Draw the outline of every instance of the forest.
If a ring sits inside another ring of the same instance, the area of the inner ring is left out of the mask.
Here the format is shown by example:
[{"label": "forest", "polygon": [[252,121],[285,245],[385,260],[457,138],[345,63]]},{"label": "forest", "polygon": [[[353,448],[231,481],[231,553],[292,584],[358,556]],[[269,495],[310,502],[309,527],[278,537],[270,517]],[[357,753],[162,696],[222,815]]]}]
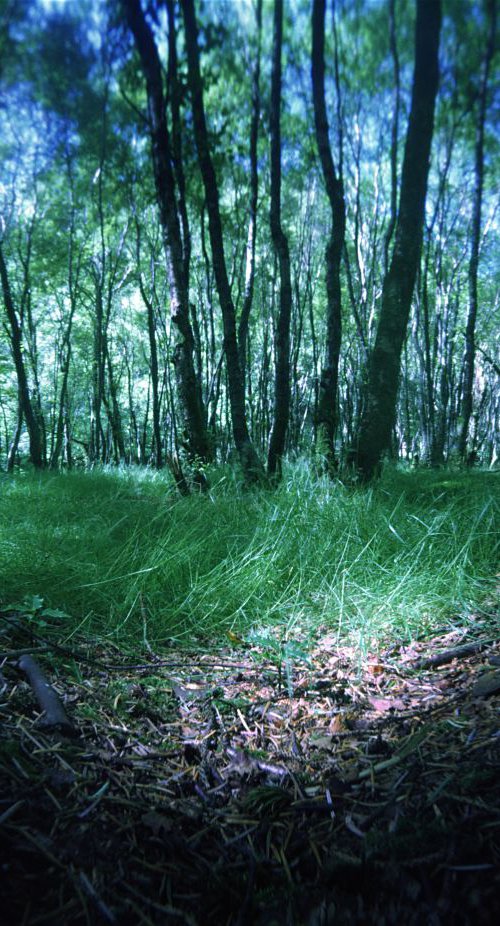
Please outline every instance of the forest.
[{"label": "forest", "polygon": [[500,374],[499,73],[497,0],[0,0],[0,893],[5,924],[291,926],[494,924],[500,911],[500,653],[499,540]]}]

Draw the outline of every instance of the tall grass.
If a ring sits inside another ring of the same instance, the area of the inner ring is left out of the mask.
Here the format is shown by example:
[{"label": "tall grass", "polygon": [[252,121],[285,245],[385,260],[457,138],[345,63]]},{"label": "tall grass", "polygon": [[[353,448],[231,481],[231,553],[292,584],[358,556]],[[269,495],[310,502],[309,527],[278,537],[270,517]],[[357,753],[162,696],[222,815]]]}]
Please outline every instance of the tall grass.
[{"label": "tall grass", "polygon": [[279,489],[242,491],[227,469],[213,472],[211,494],[183,499],[174,497],[167,475],[131,471],[3,476],[0,482],[0,602],[6,605],[36,594],[49,606],[67,612],[61,633],[67,640],[80,631],[111,637],[125,647],[139,646],[146,640],[159,648],[171,639],[188,644],[222,638],[229,629],[244,635],[279,626],[285,635],[313,633],[320,626],[364,647],[374,640],[405,639],[476,618],[483,613],[493,615],[495,575],[498,565],[498,474],[480,472],[468,474],[388,471],[376,488],[354,489],[313,477],[304,463],[288,467]]}]

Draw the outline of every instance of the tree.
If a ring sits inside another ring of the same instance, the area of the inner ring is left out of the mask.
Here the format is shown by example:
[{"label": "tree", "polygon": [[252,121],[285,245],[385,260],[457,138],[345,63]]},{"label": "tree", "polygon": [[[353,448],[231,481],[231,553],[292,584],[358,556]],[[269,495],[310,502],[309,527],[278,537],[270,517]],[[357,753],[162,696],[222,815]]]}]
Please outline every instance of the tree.
[{"label": "tree", "polygon": [[283,0],[275,0],[274,11],[270,126],[271,136],[271,164],[270,223],[272,240],[279,267],[280,284],[279,305],[276,327],[275,347],[276,361],[275,378],[274,417],[269,446],[268,461],[269,472],[272,476],[280,474],[290,411],[290,325],[292,302],[290,259],[288,240],[282,228],[281,215],[281,122],[280,118],[281,100],[281,64],[283,21]]},{"label": "tree", "polygon": [[255,278],[258,191],[258,161],[257,156],[260,112],[261,108],[260,97],[261,34],[262,30],[262,0],[257,0],[256,13],[257,39],[257,47],[255,63],[252,78],[252,111],[250,133],[250,191],[248,233],[244,300],[238,326],[238,343],[240,358],[240,365],[245,389],[245,373],[247,360],[248,332],[250,315],[253,301]]},{"label": "tree", "polygon": [[188,67],[188,79],[192,105],[194,131],[200,169],[204,187],[208,217],[213,266],[223,321],[224,341],[233,432],[236,446],[246,478],[250,481],[260,478],[262,474],[262,467],[250,438],[246,419],[244,382],[240,362],[237,340],[235,310],[227,271],[217,182],[209,145],[203,97],[198,44],[198,33],[193,0],[183,0],[183,9]]},{"label": "tree", "polygon": [[417,12],[415,32],[415,63],[410,111],[403,164],[399,207],[392,258],[383,284],[382,303],[375,343],[370,361],[366,401],[353,459],[363,480],[370,480],[378,471],[383,453],[389,449],[395,418],[402,349],[406,334],[412,298],[421,252],[425,204],[433,128],[435,102],[439,77],[438,55],[441,20],[441,0],[417,0]]},{"label": "tree", "polygon": [[40,423],[31,399],[27,373],[24,359],[22,341],[22,329],[19,322],[15,307],[1,241],[0,242],[0,276],[4,303],[9,329],[9,335],[18,384],[19,406],[20,413],[24,417],[29,437],[30,459],[35,468],[44,468],[45,462],[43,435]]},{"label": "tree", "polygon": [[[312,15],[312,75],[313,97],[316,137],[325,186],[331,210],[331,233],[325,252],[327,301],[326,356],[320,379],[317,414],[318,442],[321,452],[325,454],[328,470],[333,471],[335,460],[335,435],[337,423],[338,377],[342,332],[342,312],[340,271],[345,231],[345,209],[341,154],[339,173],[336,172],[329,140],[329,130],[325,99],[325,68],[324,57],[326,0],[314,0]],[[336,64],[336,90],[339,98],[338,68]]]},{"label": "tree", "polygon": [[176,199],[175,179],[172,167],[173,155],[167,121],[162,69],[159,54],[153,35],[142,10],[140,0],[122,0],[129,27],[133,35],[141,61],[147,89],[149,127],[151,139],[154,176],[161,223],[164,235],[170,287],[171,317],[179,333],[174,356],[179,397],[183,411],[190,456],[195,459],[210,460],[212,453],[206,426],[206,418],[201,395],[201,386],[196,375],[193,358],[194,340],[189,314],[189,295],[186,256],[188,242],[186,237],[183,245]]},{"label": "tree", "polygon": [[473,389],[475,354],[475,333],[478,305],[478,274],[481,228],[481,220],[484,178],[484,140],[489,74],[495,49],[495,42],[497,7],[496,0],[488,0],[487,6],[490,23],[488,40],[484,60],[479,97],[476,132],[474,171],[474,193],[472,209],[471,238],[468,279],[469,289],[469,307],[466,327],[462,409],[462,426],[459,439],[459,455],[465,462],[468,457],[468,445],[469,427],[473,406]]}]

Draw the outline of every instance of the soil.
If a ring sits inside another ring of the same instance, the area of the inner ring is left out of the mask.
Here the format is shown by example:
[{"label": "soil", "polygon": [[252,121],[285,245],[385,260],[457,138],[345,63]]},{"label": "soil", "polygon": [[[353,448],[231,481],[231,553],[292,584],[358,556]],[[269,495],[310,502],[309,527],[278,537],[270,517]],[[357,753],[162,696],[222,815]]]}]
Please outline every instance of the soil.
[{"label": "soil", "polygon": [[[71,651],[27,627],[21,614],[4,613],[1,632],[0,847],[1,920],[5,924],[124,924],[186,924],[306,926],[377,924],[494,924],[500,918],[500,641],[486,637],[479,620],[471,631],[457,630],[409,645],[398,644],[363,657],[326,632],[308,649],[299,640],[267,650],[234,639],[215,653],[171,651],[160,657],[149,651],[135,663],[114,648],[82,641]],[[27,651],[44,672],[71,725],[50,725],[19,660]]]}]

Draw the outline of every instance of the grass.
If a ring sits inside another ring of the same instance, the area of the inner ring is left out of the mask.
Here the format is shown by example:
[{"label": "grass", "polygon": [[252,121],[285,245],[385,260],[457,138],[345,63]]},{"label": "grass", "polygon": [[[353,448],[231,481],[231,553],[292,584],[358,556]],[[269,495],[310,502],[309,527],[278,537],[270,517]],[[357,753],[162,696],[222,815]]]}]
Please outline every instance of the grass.
[{"label": "grass", "polygon": [[288,467],[279,489],[242,491],[228,469],[213,472],[211,495],[176,499],[167,475],[128,470],[2,476],[0,482],[0,602],[5,605],[38,595],[47,607],[64,611],[67,617],[58,620],[58,635],[67,640],[81,632],[112,639],[126,650],[149,644],[159,649],[173,640],[188,645],[226,640],[229,630],[249,638],[271,639],[277,628],[283,639],[311,635],[320,627],[365,650],[376,641],[409,639],[476,619],[499,621],[494,598],[498,567],[498,491],[500,475],[489,472],[405,472],[389,469],[377,487],[354,489],[313,477],[304,463]]}]

